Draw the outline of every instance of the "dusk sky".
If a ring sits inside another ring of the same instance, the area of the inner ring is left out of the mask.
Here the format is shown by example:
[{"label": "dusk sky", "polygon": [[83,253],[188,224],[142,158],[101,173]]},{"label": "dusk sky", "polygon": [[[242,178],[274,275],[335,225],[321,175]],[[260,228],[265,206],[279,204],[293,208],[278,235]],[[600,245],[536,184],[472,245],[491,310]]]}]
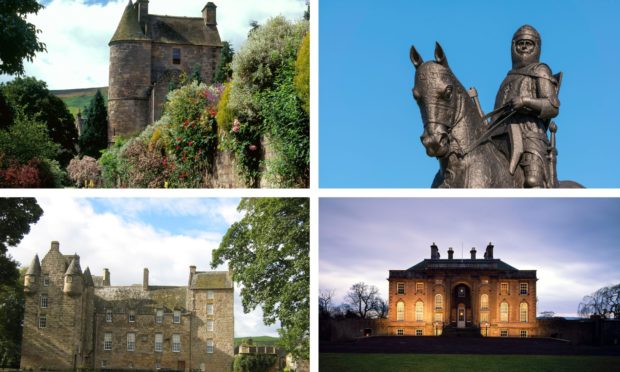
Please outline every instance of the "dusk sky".
[{"label": "dusk sky", "polygon": [[604,286],[620,283],[620,199],[595,198],[320,198],[319,205],[319,285],[321,290],[335,290],[335,303],[340,304],[349,288],[360,281],[377,286],[383,299],[387,299],[388,275],[390,270],[405,270],[430,256],[430,246],[434,241],[438,246],[442,258],[447,258],[447,249],[453,246],[455,258],[469,258],[471,248],[475,246],[481,258],[488,243],[494,243],[494,256],[514,267],[523,270],[537,270],[537,312],[552,311],[564,316],[576,316],[577,308],[583,297]]},{"label": "dusk sky", "polygon": [[[29,16],[28,20],[42,31],[37,37],[47,45],[47,52],[37,54],[33,62],[25,62],[25,74],[46,81],[50,89],[67,89],[108,86],[109,42],[117,27],[128,0],[46,0],[40,2],[46,7],[37,14]],[[262,24],[270,18],[282,15],[292,20],[301,19],[306,8],[305,0],[274,0],[266,1],[244,0],[211,0],[217,7],[217,18],[218,28],[222,40],[231,42],[236,51],[247,37],[251,21],[255,20]],[[201,11],[209,0],[149,0],[149,14],[193,17],[201,17]],[[0,82],[12,80],[12,76],[0,75]]]},{"label": "dusk sky", "polygon": [[[50,249],[50,241],[60,241],[60,251],[64,254],[79,254],[82,269],[89,267],[93,275],[102,275],[104,267],[109,269],[113,286],[137,284],[142,283],[143,268],[149,268],[149,282],[153,285],[187,285],[190,265],[195,265],[198,271],[210,271],[211,251],[218,247],[222,237],[230,225],[242,217],[236,209],[239,202],[237,198],[216,199],[168,198],[115,198],[111,199],[54,197],[55,198],[36,198],[45,213],[18,246],[9,248],[9,254],[24,266],[29,265],[37,253],[41,260]],[[244,315],[239,295],[239,286],[235,287],[235,337],[268,335],[277,336],[277,327],[263,325],[261,309]],[[228,266],[222,265],[216,270],[226,270]]]},{"label": "dusk sky", "polygon": [[548,64],[554,73],[564,72],[560,95],[560,113],[557,119],[558,177],[579,182],[589,188],[620,188],[620,168],[616,142],[620,135],[620,120],[617,111],[620,81],[617,71],[620,58],[620,29],[617,25],[620,2],[613,0],[575,0],[447,1],[397,0],[387,3],[365,0],[321,1],[319,12],[319,126],[320,188],[429,188],[438,167],[437,159],[428,157],[420,140],[423,129],[420,111],[412,96],[415,69],[409,59],[410,46],[415,45],[425,61],[433,60],[436,40],[441,44],[453,71],[465,88],[476,86],[484,113],[492,111],[498,87],[511,67],[510,47],[513,34],[522,24],[531,24],[540,32],[542,39],[541,61]]}]

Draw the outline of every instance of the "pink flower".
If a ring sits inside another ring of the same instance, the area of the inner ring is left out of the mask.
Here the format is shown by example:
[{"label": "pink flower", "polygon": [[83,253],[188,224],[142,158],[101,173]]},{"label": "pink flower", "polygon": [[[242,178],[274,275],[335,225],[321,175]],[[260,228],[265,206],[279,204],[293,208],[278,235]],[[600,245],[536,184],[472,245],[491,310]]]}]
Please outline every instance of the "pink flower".
[{"label": "pink flower", "polygon": [[248,147],[250,151],[255,151],[257,150],[257,146],[255,145],[249,145]]},{"label": "pink flower", "polygon": [[237,126],[233,126],[232,131],[236,133],[239,132],[240,128]]}]

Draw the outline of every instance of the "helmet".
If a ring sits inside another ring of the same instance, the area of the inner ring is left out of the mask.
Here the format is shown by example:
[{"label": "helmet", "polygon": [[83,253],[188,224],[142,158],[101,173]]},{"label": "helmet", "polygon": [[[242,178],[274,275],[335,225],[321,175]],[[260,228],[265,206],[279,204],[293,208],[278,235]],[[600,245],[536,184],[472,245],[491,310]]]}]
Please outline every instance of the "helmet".
[{"label": "helmet", "polygon": [[[520,68],[535,63],[539,62],[541,51],[541,42],[540,35],[536,29],[529,25],[523,25],[514,33],[512,40],[511,51],[513,68]],[[521,40],[531,40],[534,44],[534,51],[529,55],[525,56],[517,52],[517,42]]]}]

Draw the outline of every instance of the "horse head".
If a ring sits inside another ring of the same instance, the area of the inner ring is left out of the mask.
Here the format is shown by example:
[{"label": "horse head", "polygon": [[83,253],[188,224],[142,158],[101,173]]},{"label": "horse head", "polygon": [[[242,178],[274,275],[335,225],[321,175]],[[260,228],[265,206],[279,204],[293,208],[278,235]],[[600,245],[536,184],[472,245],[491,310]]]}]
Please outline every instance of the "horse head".
[{"label": "horse head", "polygon": [[449,66],[445,55],[441,46],[436,42],[435,51],[435,61],[424,61],[413,45],[410,50],[410,58],[416,70],[413,96],[419,106],[424,126],[424,132],[420,138],[426,150],[428,156],[441,158],[450,155],[450,135],[452,130],[461,118],[459,116],[463,104],[462,95],[468,95],[461,83],[456,79]]}]

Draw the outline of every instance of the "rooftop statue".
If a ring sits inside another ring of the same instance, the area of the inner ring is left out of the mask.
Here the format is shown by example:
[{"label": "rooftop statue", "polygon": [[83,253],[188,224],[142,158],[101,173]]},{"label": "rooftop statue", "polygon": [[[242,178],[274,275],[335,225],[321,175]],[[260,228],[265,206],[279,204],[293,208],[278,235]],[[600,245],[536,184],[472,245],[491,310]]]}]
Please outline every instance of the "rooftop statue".
[{"label": "rooftop statue", "polygon": [[[502,83],[496,97],[495,110],[485,115],[480,106],[475,88],[465,89],[452,72],[442,47],[437,43],[435,50],[435,61],[424,61],[413,45],[410,51],[410,58],[416,70],[413,95],[420,108],[424,129],[421,139],[428,156],[435,157],[439,160],[440,168],[433,181],[432,187],[445,188],[525,188],[582,187],[574,181],[557,181],[555,135],[558,127],[551,119],[558,115],[560,104],[558,96],[563,73],[553,75],[547,65],[539,62],[541,47],[540,35],[532,26],[524,25],[514,34],[511,47],[513,66]],[[549,130],[551,138],[546,137]]]}]

